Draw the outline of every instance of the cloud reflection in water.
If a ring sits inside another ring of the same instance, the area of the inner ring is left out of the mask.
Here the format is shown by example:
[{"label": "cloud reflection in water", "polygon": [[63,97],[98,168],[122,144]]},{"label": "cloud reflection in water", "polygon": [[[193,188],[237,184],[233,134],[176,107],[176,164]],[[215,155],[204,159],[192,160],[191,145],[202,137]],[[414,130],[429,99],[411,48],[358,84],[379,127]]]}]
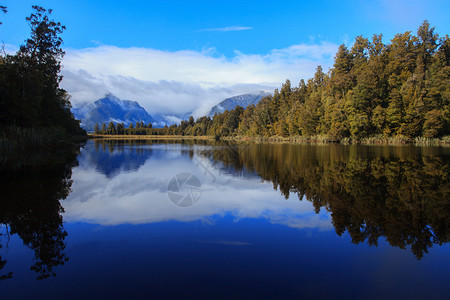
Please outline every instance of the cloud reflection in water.
[{"label": "cloud reflection in water", "polygon": [[[122,170],[113,176],[109,173],[100,173],[108,166],[97,165],[103,162],[112,163],[111,159],[93,161],[92,157],[98,157],[92,144],[88,145],[81,155],[80,162],[86,157],[90,158],[89,163],[80,163],[80,167],[73,169],[73,191],[67,199],[62,202],[65,210],[64,218],[66,222],[83,222],[103,225],[138,224],[171,221],[189,222],[199,220],[209,223],[218,216],[232,215],[236,222],[244,218],[263,218],[274,224],[280,224],[295,228],[316,228],[327,230],[332,228],[328,214],[324,211],[317,215],[309,201],[286,200],[278,191],[274,191],[271,183],[263,182],[256,176],[237,177],[223,172],[216,166],[208,165],[209,170],[217,180],[196,163],[196,157],[205,161],[194,153],[201,146],[173,145],[144,145],[150,149],[141,150],[141,155],[147,155],[145,163],[138,168],[124,169],[116,166],[115,170]],[[167,185],[173,176],[183,172],[193,173],[202,182],[202,196],[196,205],[186,208],[177,207],[167,197]],[[134,151],[133,149],[124,147],[120,151]]]}]

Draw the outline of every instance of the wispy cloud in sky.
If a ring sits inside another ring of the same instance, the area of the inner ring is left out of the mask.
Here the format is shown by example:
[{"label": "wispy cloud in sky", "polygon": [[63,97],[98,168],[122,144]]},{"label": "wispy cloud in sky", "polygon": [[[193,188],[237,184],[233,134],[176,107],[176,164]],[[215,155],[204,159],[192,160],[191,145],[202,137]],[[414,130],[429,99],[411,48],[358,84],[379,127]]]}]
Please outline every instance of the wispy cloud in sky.
[{"label": "wispy cloud in sky", "polygon": [[209,28],[197,30],[200,32],[203,31],[214,31],[221,32],[238,31],[242,31],[254,29],[252,27],[238,26],[229,26],[231,27],[213,28]]},{"label": "wispy cloud in sky", "polygon": [[84,101],[93,101],[102,97],[107,93],[111,93],[122,99],[136,100],[151,114],[180,114],[191,112],[196,116],[206,113],[210,108],[225,98],[245,93],[264,91],[271,92],[287,79],[291,80],[294,85],[302,78],[307,79],[313,76],[317,65],[322,65],[325,70],[333,64],[333,55],[337,52],[338,45],[330,43],[320,43],[318,44],[301,44],[282,49],[275,49],[264,55],[256,54],[247,54],[236,51],[233,57],[227,57],[208,50],[202,51],[185,50],[181,51],[165,51],[143,48],[123,48],[112,46],[102,46],[77,50],[67,50],[63,62],[63,80],[61,84],[72,96],[71,102],[75,104]]}]

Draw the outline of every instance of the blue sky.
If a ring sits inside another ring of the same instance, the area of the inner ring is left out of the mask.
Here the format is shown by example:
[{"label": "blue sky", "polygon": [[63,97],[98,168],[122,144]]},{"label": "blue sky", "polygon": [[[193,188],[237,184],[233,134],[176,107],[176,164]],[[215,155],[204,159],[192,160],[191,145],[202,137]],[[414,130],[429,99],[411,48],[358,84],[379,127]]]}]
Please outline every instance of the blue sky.
[{"label": "blue sky", "polygon": [[[104,0],[63,0],[53,1],[3,0],[9,9],[9,14],[2,16],[4,23],[1,34],[3,42],[20,45],[29,34],[24,18],[31,13],[31,6],[35,3],[54,10],[53,17],[66,25],[68,29],[63,35],[66,47],[77,48],[91,47],[102,44],[124,47],[141,47],[172,51],[179,50],[200,50],[204,48],[214,47],[220,53],[230,56],[237,50],[246,53],[264,54],[273,49],[278,49],[301,43],[313,43],[318,40],[336,43],[351,43],[354,37],[361,34],[369,37],[375,33],[382,33],[389,39],[395,34],[409,30],[415,31],[425,18],[442,34],[449,33],[449,19],[450,5],[449,1],[300,1],[223,1],[219,0],[187,1],[158,1],[130,0],[126,1]],[[229,28],[233,26],[248,30],[229,31],[211,30],[204,29]]]},{"label": "blue sky", "polygon": [[243,92],[264,89],[269,91],[289,78],[296,85],[301,78],[310,78],[319,63],[326,70],[332,65],[337,46],[343,43],[350,46],[357,35],[370,36],[383,32],[385,44],[397,33],[416,30],[426,18],[441,36],[450,33],[450,1],[385,0],[375,1],[210,1],[154,1],[132,0],[125,1],[105,0],[43,0],[39,1],[17,0],[3,0],[2,4],[8,6],[8,13],[0,17],[3,23],[0,27],[0,40],[10,49],[17,47],[30,35],[25,19],[31,12],[31,5],[35,4],[54,9],[53,18],[66,25],[67,29],[63,36],[66,55],[63,73],[66,79],[62,84],[72,95],[72,102],[91,100],[107,92],[113,92],[119,96],[143,102],[148,110],[160,113],[178,113],[205,109],[224,97]]}]

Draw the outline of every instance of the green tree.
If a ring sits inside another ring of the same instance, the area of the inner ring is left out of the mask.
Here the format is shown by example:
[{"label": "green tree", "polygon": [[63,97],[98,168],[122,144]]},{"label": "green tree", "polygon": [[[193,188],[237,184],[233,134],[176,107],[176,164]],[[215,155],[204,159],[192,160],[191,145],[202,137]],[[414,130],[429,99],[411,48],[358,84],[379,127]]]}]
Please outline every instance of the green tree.
[{"label": "green tree", "polygon": [[31,75],[37,79],[38,84],[33,85],[34,89],[32,91],[36,100],[40,102],[39,108],[39,113],[41,121],[41,125],[47,126],[59,123],[66,112],[70,113],[70,103],[66,92],[58,87],[62,77],[60,74],[61,62],[64,52],[61,47],[63,41],[60,36],[66,28],[60,22],[56,22],[50,19],[51,9],[47,10],[38,6],[33,6],[34,12],[26,19],[31,29],[31,37],[27,39],[26,44],[20,47],[18,57],[24,60],[24,63],[29,63],[31,67]]},{"label": "green tree", "polygon": [[334,90],[339,93],[343,97],[348,90],[352,87],[354,83],[354,79],[351,73],[353,65],[352,57],[346,46],[342,44],[339,48],[337,53],[335,57],[335,60],[331,74],[331,83]]},{"label": "green tree", "polygon": [[425,118],[425,120],[423,128],[423,136],[427,138],[432,138],[441,136],[445,127],[445,123],[444,119],[443,112],[436,109],[430,111],[426,113]]},{"label": "green tree", "polygon": [[422,74],[422,79],[425,80],[426,72],[428,68],[432,61],[432,57],[438,47],[438,42],[439,38],[438,34],[434,33],[435,28],[430,26],[429,22],[426,19],[417,30],[418,41],[419,40],[417,51],[417,65],[418,73]]},{"label": "green tree", "polygon": [[108,134],[112,134],[112,135],[117,133],[115,125],[112,121],[110,121],[108,126],[107,131]]},{"label": "green tree", "polygon": [[94,133],[97,134],[101,133],[100,132],[100,128],[98,123],[95,123],[94,129]]},{"label": "green tree", "polygon": [[242,115],[242,117],[239,124],[238,133],[241,135],[246,135],[250,136],[253,135],[252,132],[253,128],[252,127],[253,119],[254,115],[255,105],[251,104],[244,111]]},{"label": "green tree", "polygon": [[194,126],[195,121],[193,116],[190,116],[189,119],[188,123],[190,126]]},{"label": "green tree", "polygon": [[70,110],[71,106],[67,92],[58,86],[62,78],[60,74],[61,62],[64,52],[61,47],[62,43],[61,35],[65,29],[61,24],[50,19],[51,11],[38,6],[33,6],[33,13],[26,18],[31,30],[31,36],[15,55],[9,55],[2,57],[1,70],[2,75],[0,79],[1,106],[5,108],[0,117],[0,125],[12,125],[24,127],[42,127],[57,126],[63,128],[72,134],[82,134],[83,132],[79,126],[79,121],[75,119]]},{"label": "green tree", "polygon": [[104,134],[106,134],[107,130],[106,125],[105,123],[102,123],[101,129],[101,133]]},{"label": "green tree", "polygon": [[366,66],[368,61],[369,49],[369,43],[368,39],[361,36],[357,36],[355,41],[350,51],[352,62],[352,68],[353,76],[357,79],[362,74],[366,71]]},{"label": "green tree", "polygon": [[124,124],[122,123],[118,123],[116,127],[117,134],[122,135],[124,134],[125,130]]}]

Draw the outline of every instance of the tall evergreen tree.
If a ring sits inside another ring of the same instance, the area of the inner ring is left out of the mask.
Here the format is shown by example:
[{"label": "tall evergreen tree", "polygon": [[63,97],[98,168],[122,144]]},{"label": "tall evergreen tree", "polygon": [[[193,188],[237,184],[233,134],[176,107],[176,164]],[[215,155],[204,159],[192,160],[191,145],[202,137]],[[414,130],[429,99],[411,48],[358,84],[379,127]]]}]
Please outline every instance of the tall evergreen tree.
[{"label": "tall evergreen tree", "polygon": [[101,133],[100,132],[100,128],[98,123],[95,123],[94,129],[94,133],[97,134]]},{"label": "tall evergreen tree", "polygon": [[61,62],[64,52],[61,47],[62,43],[61,35],[66,28],[60,23],[50,19],[51,11],[38,6],[33,6],[33,13],[26,18],[31,30],[31,36],[15,55],[7,55],[1,58],[0,94],[1,94],[0,104],[4,109],[0,116],[0,125],[12,125],[26,127],[42,127],[57,126],[65,129],[72,134],[78,134],[83,133],[79,126],[79,121],[75,120],[70,110],[71,106],[67,92],[58,86],[62,78],[60,74],[61,68]]}]

